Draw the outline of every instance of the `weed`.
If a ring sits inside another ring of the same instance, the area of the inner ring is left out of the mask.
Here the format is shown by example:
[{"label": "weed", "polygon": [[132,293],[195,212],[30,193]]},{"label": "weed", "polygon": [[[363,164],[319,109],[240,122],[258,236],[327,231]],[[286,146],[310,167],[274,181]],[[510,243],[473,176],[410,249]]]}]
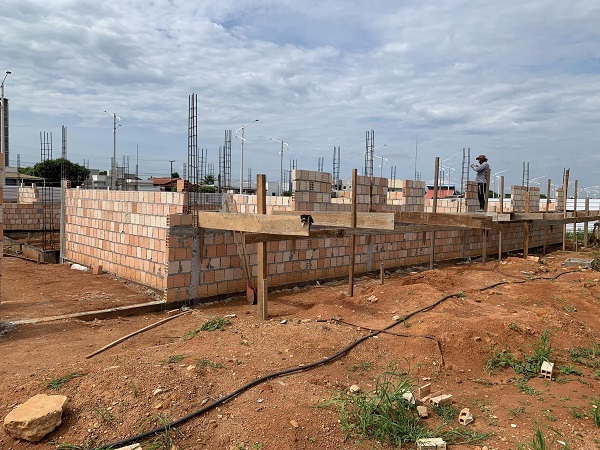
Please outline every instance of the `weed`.
[{"label": "weed", "polygon": [[548,420],[553,422],[558,420],[556,416],[553,415],[550,411],[551,410],[547,410],[544,415]]},{"label": "weed", "polygon": [[137,397],[139,394],[139,390],[134,380],[131,380],[129,383],[129,387],[131,388],[133,392],[135,397]]},{"label": "weed", "polygon": [[186,332],[182,337],[182,339],[187,340],[191,339],[198,335],[202,331],[206,331],[210,332],[218,330],[223,331],[225,330],[225,326],[230,325],[231,322],[227,319],[218,316],[214,316],[209,318],[205,323],[195,329],[196,330]]},{"label": "weed", "polygon": [[503,349],[501,350],[496,346],[493,351],[492,355],[485,361],[484,371],[489,374],[492,374],[501,370],[507,367],[513,367],[515,362],[514,354],[510,353],[508,349]]},{"label": "weed", "polygon": [[[549,443],[546,439],[541,429],[537,428],[532,439],[532,441],[524,444],[517,444],[517,448],[520,450],[550,450],[553,446],[557,439],[555,436]],[[563,449],[567,449],[568,445],[563,447]]]},{"label": "weed", "polygon": [[222,368],[223,366],[221,363],[217,362],[213,362],[205,358],[201,358],[197,363],[196,366],[197,369],[201,370],[208,367],[209,368]]},{"label": "weed", "polygon": [[404,320],[403,322],[402,320],[402,326],[403,324],[404,328],[410,328],[411,326],[411,325],[408,321]]},{"label": "weed", "polygon": [[71,373],[62,377],[56,378],[52,378],[52,380],[46,383],[46,387],[54,390],[58,390],[65,384],[72,379],[83,376],[86,374],[75,373]]},{"label": "weed", "polygon": [[574,362],[581,364],[594,369],[600,368],[600,342],[593,342],[591,347],[575,347],[569,351],[570,357]]},{"label": "weed", "polygon": [[188,356],[180,355],[171,355],[165,360],[160,360],[159,363],[162,364],[175,364],[180,362]]},{"label": "weed", "polygon": [[596,396],[592,401],[591,407],[591,411],[590,412],[596,427],[600,427],[600,400]]},{"label": "weed", "polygon": [[448,404],[450,405],[441,405],[437,406],[433,405],[431,408],[442,420],[443,422],[448,423],[455,421],[458,417],[460,411],[454,405]]},{"label": "weed", "polygon": [[358,364],[355,363],[348,369],[353,372],[361,371],[365,371],[371,368],[372,367],[372,363],[368,362],[362,362]]},{"label": "weed", "polygon": [[486,387],[489,387],[493,385],[494,384],[492,380],[486,379],[473,379],[472,381],[475,383],[480,384]]},{"label": "weed", "polygon": [[[58,443],[57,447],[55,448],[58,450],[91,450],[96,448],[97,446],[96,442],[92,440],[88,440],[83,443],[84,444],[78,445],[71,444],[65,443]],[[50,441],[49,442],[49,443],[54,444],[56,444],[56,442]]]},{"label": "weed", "polygon": [[587,417],[587,416],[585,412],[582,408],[573,406],[569,408],[572,416],[577,419],[583,419]]},{"label": "weed", "polygon": [[240,345],[247,346],[249,346],[249,341],[242,335],[240,339]]},{"label": "weed", "polygon": [[520,332],[521,330],[520,326],[516,323],[515,322],[511,322],[508,327],[513,331],[516,332]]},{"label": "weed", "polygon": [[527,384],[528,379],[524,378],[518,380],[517,384],[520,391],[525,393],[525,394],[534,396],[537,395],[541,394],[541,392],[533,388]]},{"label": "weed", "polygon": [[94,408],[94,412],[100,421],[106,423],[110,423],[114,422],[115,418],[113,413],[112,413],[111,409],[107,408]]},{"label": "weed", "polygon": [[525,412],[525,408],[524,406],[520,406],[520,407],[513,409],[509,409],[508,412],[515,418],[517,418],[520,414]]},{"label": "weed", "polygon": [[144,446],[144,449],[149,450],[170,450],[174,445],[174,440],[172,434],[175,429],[171,427],[169,418],[166,413],[162,415],[155,418],[160,424],[162,430],[156,434],[154,439],[148,446]]},{"label": "weed", "polygon": [[253,450],[261,450],[263,446],[263,445],[264,444],[260,443],[257,442],[253,444],[252,447]]},{"label": "weed", "polygon": [[522,374],[525,378],[529,379],[538,376],[542,363],[545,361],[550,361],[552,354],[552,348],[549,340],[547,331],[545,329],[541,335],[539,340],[533,348],[533,353],[524,357],[525,360],[517,363],[513,366],[516,373]]},{"label": "weed", "polygon": [[566,378],[564,377],[557,377],[554,381],[560,384],[565,384],[570,381]]},{"label": "weed", "polygon": [[494,435],[491,433],[484,433],[476,430],[472,428],[467,428],[461,427],[459,428],[451,429],[451,430],[440,433],[440,435],[447,443],[456,445],[467,444],[475,443],[484,441],[488,439]]},{"label": "weed", "polygon": [[596,372],[595,372],[593,377],[595,378],[593,379],[599,380],[600,378],[600,370],[596,370]]},{"label": "weed", "polygon": [[583,373],[579,370],[575,369],[573,365],[571,364],[567,364],[569,365],[562,365],[558,366],[559,371],[563,374],[567,375],[571,375],[583,376]]},{"label": "weed", "polygon": [[481,411],[482,412],[486,413],[490,411],[489,406],[491,405],[491,401],[487,400],[489,401],[482,401],[482,402],[478,404],[478,406]]},{"label": "weed", "polygon": [[331,399],[320,406],[335,405],[343,432],[348,436],[357,435],[363,439],[371,439],[378,442],[389,442],[399,448],[406,442],[415,442],[418,438],[430,436],[430,432],[421,423],[416,411],[408,405],[402,394],[411,388],[410,382],[407,375],[399,370],[398,363],[392,363],[377,379],[374,391],[353,393],[345,390],[336,392]]}]

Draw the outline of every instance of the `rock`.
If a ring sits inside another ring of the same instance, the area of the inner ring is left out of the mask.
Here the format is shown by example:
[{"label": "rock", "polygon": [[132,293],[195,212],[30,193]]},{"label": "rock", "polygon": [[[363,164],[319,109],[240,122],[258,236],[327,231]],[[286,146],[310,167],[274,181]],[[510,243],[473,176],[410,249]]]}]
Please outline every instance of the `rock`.
[{"label": "rock", "polygon": [[298,428],[299,426],[298,422],[296,420],[292,419],[291,421],[290,419],[290,423],[294,428]]},{"label": "rock", "polygon": [[4,430],[7,435],[15,438],[32,442],[37,442],[56,428],[62,423],[62,414],[64,406],[67,401],[67,397],[63,395],[54,395],[38,394],[28,400],[10,412],[4,419]]},{"label": "rock", "polygon": [[280,322],[280,324],[287,324],[287,319],[282,319]]},{"label": "rock", "polygon": [[223,316],[225,318],[235,318],[237,317],[236,314],[228,314]]},{"label": "rock", "polygon": [[359,386],[355,384],[356,385],[351,385],[349,388],[350,392],[356,393],[360,391],[361,390]]},{"label": "rock", "polygon": [[417,406],[417,410],[419,417],[423,418],[427,418],[428,416],[428,410],[426,406]]},{"label": "rock", "polygon": [[154,390],[152,394],[154,396],[158,395],[164,392],[165,391],[161,388],[158,388]]},{"label": "rock", "polygon": [[378,302],[378,298],[376,296],[372,295],[371,296],[367,298],[367,301],[371,303],[375,303]]},{"label": "rock", "polygon": [[402,316],[398,315],[394,315],[392,318],[392,320],[397,321],[398,321],[402,319]]}]

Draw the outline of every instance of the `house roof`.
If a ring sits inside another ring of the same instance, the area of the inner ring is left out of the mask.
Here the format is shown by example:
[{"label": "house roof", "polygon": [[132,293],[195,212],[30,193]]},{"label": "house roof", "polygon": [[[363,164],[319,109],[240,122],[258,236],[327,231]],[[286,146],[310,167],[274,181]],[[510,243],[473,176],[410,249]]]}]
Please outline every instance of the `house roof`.
[{"label": "house roof", "polygon": [[172,184],[170,183],[175,182],[180,178],[162,177],[158,177],[156,178],[152,178],[148,181],[152,181],[155,186],[162,186]]}]

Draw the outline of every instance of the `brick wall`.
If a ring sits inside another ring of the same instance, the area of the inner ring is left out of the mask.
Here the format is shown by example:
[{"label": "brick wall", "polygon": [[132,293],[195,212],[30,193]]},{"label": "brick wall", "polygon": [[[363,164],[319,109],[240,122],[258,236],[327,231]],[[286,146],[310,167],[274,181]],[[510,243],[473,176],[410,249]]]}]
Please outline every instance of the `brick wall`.
[{"label": "brick wall", "polygon": [[[172,216],[169,223],[179,224],[168,229],[169,237],[168,286],[164,294],[167,300],[179,300],[240,292],[244,290],[245,279],[238,248],[233,233],[214,230],[204,230],[202,239],[187,223],[192,224],[187,218],[178,219]],[[350,237],[335,238],[301,239],[267,243],[267,267],[269,278],[269,286],[280,286],[292,283],[347,276],[350,259]],[[381,262],[387,268],[428,264],[429,258],[431,232],[413,232],[393,234],[358,236],[356,252],[356,272],[359,273],[378,269]],[[436,261],[467,257],[480,257],[482,252],[482,230],[436,231]],[[524,239],[522,224],[509,224],[503,228],[503,252],[522,250]],[[543,246],[543,225],[534,223],[530,229],[530,246]],[[252,283],[256,287],[257,264],[256,245],[252,244],[246,248],[252,274]],[[498,232],[488,232],[487,242],[489,254],[497,253]],[[562,236],[560,227],[548,228],[547,243],[561,242]]]},{"label": "brick wall", "polygon": [[117,275],[161,290],[167,288],[168,260],[169,256],[167,232],[169,226],[168,217],[173,214],[181,214],[187,202],[186,194],[174,192],[144,192],[72,189],[66,193],[66,259],[88,266],[102,266],[104,270]]},{"label": "brick wall", "polygon": [[[43,205],[39,203],[4,203],[3,225],[5,230],[10,231],[39,231],[43,229]],[[52,212],[51,216],[52,222],[50,225],[52,229],[58,230],[60,222],[60,204],[52,204],[48,206]]]},{"label": "brick wall", "polygon": [[387,204],[393,206],[401,206],[396,210],[401,211],[415,212],[424,211],[425,203],[425,189],[426,185],[424,181],[408,180],[396,180],[393,184],[395,189],[400,189],[397,191],[388,191],[387,196]]}]

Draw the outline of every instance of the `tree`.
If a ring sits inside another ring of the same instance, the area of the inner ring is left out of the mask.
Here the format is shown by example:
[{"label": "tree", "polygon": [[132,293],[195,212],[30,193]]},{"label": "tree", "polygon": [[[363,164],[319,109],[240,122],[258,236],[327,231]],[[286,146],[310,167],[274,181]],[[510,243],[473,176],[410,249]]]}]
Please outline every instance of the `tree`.
[{"label": "tree", "polygon": [[203,184],[210,185],[214,185],[215,179],[214,175],[206,175],[203,181]]},{"label": "tree", "polygon": [[52,160],[45,160],[47,161],[37,163],[33,166],[24,167],[19,169],[19,172],[22,173],[38,177],[45,178],[48,183],[58,183],[61,181],[62,165],[64,161],[66,178],[71,181],[73,186],[81,185],[88,177],[90,173],[90,170],[81,165],[73,163],[65,159],[60,158]]},{"label": "tree", "polygon": [[177,173],[179,172],[172,172],[171,174],[171,178],[176,179],[180,178],[179,174]]}]

